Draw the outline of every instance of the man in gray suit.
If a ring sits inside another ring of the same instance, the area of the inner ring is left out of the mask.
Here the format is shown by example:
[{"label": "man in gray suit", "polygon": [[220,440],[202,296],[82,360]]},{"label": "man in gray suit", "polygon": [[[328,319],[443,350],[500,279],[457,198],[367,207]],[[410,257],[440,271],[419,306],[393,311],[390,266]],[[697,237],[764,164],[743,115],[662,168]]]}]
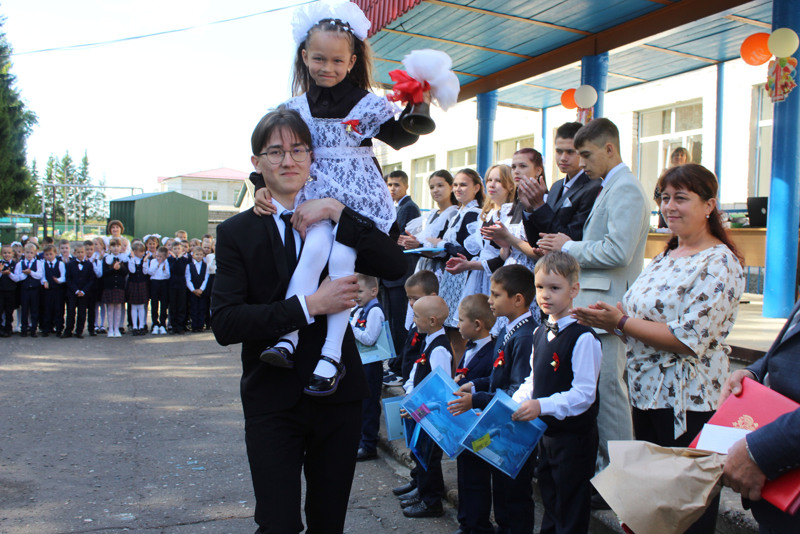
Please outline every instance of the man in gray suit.
[{"label": "man in gray suit", "polygon": [[[546,251],[562,250],[574,256],[581,266],[580,293],[574,301],[575,307],[584,307],[599,301],[618,302],[642,270],[645,244],[649,227],[648,198],[642,186],[621,159],[618,129],[609,119],[599,118],[589,122],[575,134],[574,145],[580,155],[582,167],[589,178],[602,180],[602,188],[585,223],[581,241],[573,241],[564,233],[544,234],[538,242],[538,246]],[[598,389],[600,405],[598,417],[600,444],[599,467],[604,468],[608,463],[608,440],[632,440],[633,434],[629,399],[623,378],[626,350],[623,340],[612,332],[597,330],[601,341],[603,354]]]}]

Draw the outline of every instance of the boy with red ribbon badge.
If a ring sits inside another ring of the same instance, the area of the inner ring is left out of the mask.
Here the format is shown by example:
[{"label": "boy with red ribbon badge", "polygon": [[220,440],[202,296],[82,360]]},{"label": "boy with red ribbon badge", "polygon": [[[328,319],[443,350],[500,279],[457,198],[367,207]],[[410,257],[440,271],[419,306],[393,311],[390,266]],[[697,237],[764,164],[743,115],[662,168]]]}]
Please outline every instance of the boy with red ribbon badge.
[{"label": "boy with red ribbon badge", "polygon": [[[488,303],[495,317],[505,316],[509,323],[499,334],[495,344],[493,368],[489,377],[477,378],[462,385],[454,394],[460,398],[450,402],[448,408],[452,414],[458,415],[472,408],[484,409],[499,389],[512,396],[530,374],[530,357],[534,326],[529,308],[535,294],[533,273],[522,265],[514,264],[501,267],[492,275]],[[489,518],[491,501],[495,506],[494,515],[501,532],[534,533],[534,507],[532,482],[534,461],[530,456],[515,479],[493,467],[488,467],[489,475],[476,482],[483,497],[473,504],[471,529],[478,531],[491,525]],[[493,494],[493,499],[487,500],[485,496]],[[477,491],[471,487],[470,493]]]},{"label": "boy with red ribbon badge", "polygon": [[[419,332],[426,335],[425,344],[419,357],[412,368],[411,377],[404,386],[407,395],[414,391],[414,384],[419,384],[436,368],[442,369],[451,377],[452,354],[449,341],[444,331],[444,322],[449,314],[449,310],[444,300],[438,296],[425,296],[416,301],[413,307],[414,321]],[[400,498],[404,516],[412,518],[438,517],[444,514],[441,500],[444,496],[444,484],[441,466],[442,450],[432,442],[433,451],[426,471],[415,457],[417,489]],[[431,439],[427,434],[421,433],[419,439]]]},{"label": "boy with red ribbon badge", "polygon": [[568,314],[580,289],[578,281],[580,270],[577,260],[567,253],[552,252],[539,260],[534,268],[537,300],[541,310],[549,315],[548,320],[536,329],[533,336],[533,349],[530,357],[531,373],[512,398],[521,405],[511,418],[517,421],[528,421],[540,417],[548,426],[538,445],[538,483],[544,506],[542,530],[559,534],[588,532],[590,519],[591,479],[594,474],[598,443],[597,419],[598,403],[596,392],[602,354],[600,340],[591,328],[579,324]]}]

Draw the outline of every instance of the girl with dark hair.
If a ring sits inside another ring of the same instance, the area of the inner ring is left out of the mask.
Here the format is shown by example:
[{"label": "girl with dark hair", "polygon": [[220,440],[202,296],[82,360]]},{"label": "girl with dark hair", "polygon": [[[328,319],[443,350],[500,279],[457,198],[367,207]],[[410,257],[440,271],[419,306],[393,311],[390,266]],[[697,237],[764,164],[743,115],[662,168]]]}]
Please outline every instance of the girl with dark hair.
[{"label": "girl with dark hair", "polygon": [[[627,372],[635,438],[669,447],[687,447],[717,408],[722,388],[729,373],[729,346],[724,342],[733,326],[744,285],[744,278],[741,257],[723,227],[717,207],[718,182],[714,174],[699,164],[686,164],[668,169],[659,180],[660,209],[673,235],[664,252],[655,257],[635,281],[617,306],[605,302],[572,311],[580,323],[615,333],[627,341]],[[719,497],[687,533],[714,533]]]},{"label": "girl with dark hair", "polygon": [[[333,198],[371,220],[379,230],[387,234],[396,217],[395,208],[372,149],[372,138],[376,137],[396,149],[413,144],[419,137],[404,131],[395,117],[400,110],[386,99],[371,93],[371,58],[366,40],[370,22],[358,6],[351,2],[338,3],[317,2],[298,8],[293,19],[293,35],[297,44],[293,87],[296,96],[281,106],[298,113],[310,130],[313,152],[310,174],[313,178],[300,193],[297,203],[312,199]],[[308,295],[316,290],[320,274],[327,263],[330,278],[337,279],[354,273],[356,250],[335,240],[335,229],[329,223],[308,228],[302,254],[286,295]],[[315,370],[305,390],[307,395],[324,396],[333,394],[345,369],[340,365],[342,341],[348,326],[349,313],[345,311],[327,316],[328,334]],[[291,367],[299,336],[298,330],[283,336],[275,346],[267,348],[262,355],[263,362],[280,367]],[[274,214],[270,192],[259,186],[255,196],[259,214]],[[293,214],[292,224],[304,231],[307,224],[301,219],[314,216],[301,208]],[[276,165],[287,156],[280,148],[265,153]],[[254,148],[254,157],[261,157],[262,147]],[[296,157],[307,158],[308,150]],[[288,206],[286,214],[295,207]]]}]

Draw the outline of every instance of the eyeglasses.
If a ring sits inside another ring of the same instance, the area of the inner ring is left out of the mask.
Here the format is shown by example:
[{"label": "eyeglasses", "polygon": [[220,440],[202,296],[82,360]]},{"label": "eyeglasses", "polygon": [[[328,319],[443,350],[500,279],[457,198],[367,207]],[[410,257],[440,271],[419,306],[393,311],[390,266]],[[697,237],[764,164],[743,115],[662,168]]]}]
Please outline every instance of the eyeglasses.
[{"label": "eyeglasses", "polygon": [[[266,156],[269,162],[276,165],[281,164],[287,151],[280,148],[271,148],[265,152],[259,153],[258,156]],[[299,163],[304,161],[308,158],[308,153],[312,151],[308,148],[294,147],[289,152],[294,161]]]}]

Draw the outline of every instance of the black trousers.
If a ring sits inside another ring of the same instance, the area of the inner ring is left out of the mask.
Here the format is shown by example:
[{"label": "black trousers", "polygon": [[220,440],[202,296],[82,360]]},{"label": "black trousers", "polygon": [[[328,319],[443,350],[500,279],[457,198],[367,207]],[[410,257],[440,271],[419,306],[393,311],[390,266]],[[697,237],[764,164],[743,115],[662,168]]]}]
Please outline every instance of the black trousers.
[{"label": "black trousers", "polygon": [[169,299],[168,280],[155,280],[151,279],[150,288],[150,300],[151,322],[153,326],[159,326],[166,327],[167,323],[167,311]]},{"label": "black trousers", "polygon": [[399,358],[406,340],[407,332],[405,328],[405,320],[408,301],[403,285],[396,287],[389,287],[383,286],[383,308],[387,314],[387,318],[394,345],[396,357],[390,361],[389,368],[394,372],[399,375],[401,371],[402,360]]},{"label": "black trousers", "polygon": [[497,534],[534,534],[533,472],[535,461],[533,452],[520,471],[515,479],[513,479],[498,469],[491,467],[492,475],[492,488],[495,519],[498,525]]},{"label": "black trousers", "polygon": [[305,514],[308,534],[337,534],[343,532],[351,485],[354,476],[361,421],[361,401],[338,404],[323,404],[304,394],[297,405],[290,409],[245,419],[245,436],[256,501],[255,520],[259,527],[259,532],[268,533],[293,534],[303,531],[301,512],[301,472],[305,477],[306,485]]},{"label": "black trousers", "polygon": [[[74,330],[75,334],[79,335],[83,333],[84,325],[86,321],[88,298],[87,296],[79,297],[75,295],[70,295],[67,300],[67,318],[65,328],[65,333],[70,333]],[[76,310],[77,312],[77,324],[76,321]],[[93,330],[93,324],[90,330]]]},{"label": "black trousers", "polygon": [[538,445],[538,484],[544,508],[541,530],[541,534],[586,534],[589,530],[592,488],[590,480],[594,475],[596,458],[598,449],[598,432],[595,425],[585,433],[555,432],[551,435],[544,434]]},{"label": "black trousers", "polygon": [[21,288],[20,297],[20,316],[21,332],[25,333],[36,331],[39,319],[39,303],[41,286],[37,286],[32,288]]},{"label": "black trousers", "polygon": [[[700,432],[706,422],[710,419],[714,412],[700,412],[686,411],[686,418],[687,431],[677,438],[674,437],[673,422],[674,415],[672,408],[647,410],[640,410],[634,407],[632,411],[632,416],[635,439],[646,441],[665,447],[687,447]],[[716,522],[719,508],[720,496],[718,495],[712,502],[700,518],[687,529],[685,534],[713,534],[716,530]]]},{"label": "black trousers", "polygon": [[2,314],[3,321],[3,331],[9,334],[12,330],[13,324],[13,312],[16,307],[16,291],[13,290],[9,291],[0,291],[0,314]]},{"label": "black trousers", "polygon": [[427,440],[431,442],[431,452],[427,470],[422,465],[416,457],[413,458],[416,464],[412,473],[416,480],[417,484],[417,489],[422,500],[427,506],[433,506],[440,503],[445,494],[445,489],[441,464],[443,452],[424,431],[421,431],[420,440]]},{"label": "black trousers", "polygon": [[468,450],[464,450],[457,456],[458,512],[458,520],[461,530],[466,534],[494,534],[495,531],[490,519],[492,504],[492,474],[491,465]]},{"label": "black trousers", "polygon": [[185,330],[186,315],[187,289],[185,286],[180,287],[169,287],[169,322],[173,332],[179,333]]},{"label": "black trousers", "polygon": [[380,425],[383,365],[381,361],[367,364],[363,366],[365,373],[369,390],[369,396],[362,401],[362,415],[361,438],[359,447],[371,452],[377,449],[379,427]]},{"label": "black trousers", "polygon": [[201,330],[205,323],[205,319],[207,311],[207,300],[205,294],[205,292],[199,297],[190,292],[189,297],[191,320],[191,327],[193,331]]},{"label": "black trousers", "polygon": [[54,330],[59,333],[63,330],[64,324],[64,317],[63,313],[64,305],[64,293],[61,287],[50,287],[50,289],[41,289],[41,303],[40,326],[41,331],[46,333]]}]

